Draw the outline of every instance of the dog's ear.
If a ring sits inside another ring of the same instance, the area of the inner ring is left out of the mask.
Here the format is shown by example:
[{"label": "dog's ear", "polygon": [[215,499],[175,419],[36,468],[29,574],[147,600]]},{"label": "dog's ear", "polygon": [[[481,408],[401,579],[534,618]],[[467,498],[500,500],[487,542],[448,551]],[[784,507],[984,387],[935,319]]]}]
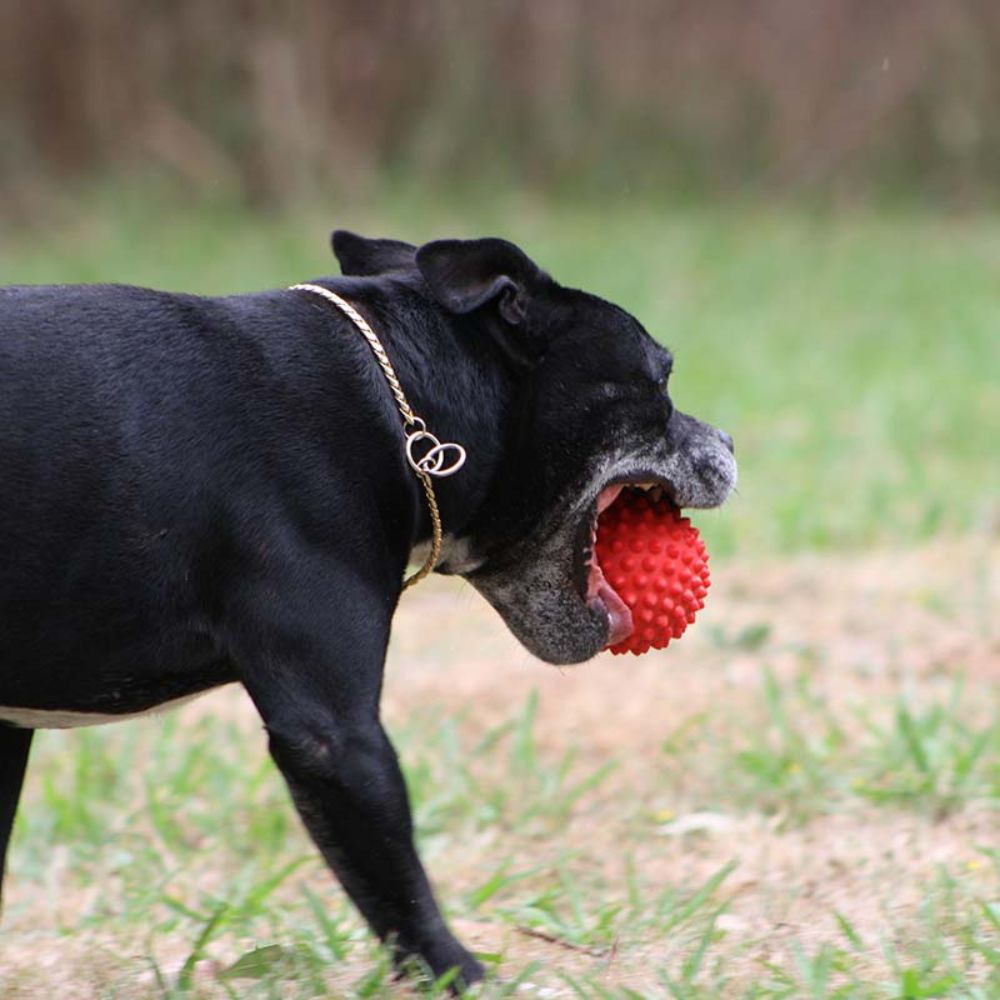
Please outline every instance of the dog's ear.
[{"label": "dog's ear", "polygon": [[518,326],[525,321],[532,287],[543,274],[537,266],[514,244],[496,237],[474,240],[441,240],[428,243],[420,247],[416,256],[417,265],[433,296],[443,307],[456,314],[465,314],[494,302],[500,315],[509,325]]},{"label": "dog's ear", "polygon": [[364,237],[346,230],[335,230],[331,236],[331,246],[345,276],[373,276],[396,270],[408,269],[414,265],[417,248],[405,242],[389,239],[373,239]]}]

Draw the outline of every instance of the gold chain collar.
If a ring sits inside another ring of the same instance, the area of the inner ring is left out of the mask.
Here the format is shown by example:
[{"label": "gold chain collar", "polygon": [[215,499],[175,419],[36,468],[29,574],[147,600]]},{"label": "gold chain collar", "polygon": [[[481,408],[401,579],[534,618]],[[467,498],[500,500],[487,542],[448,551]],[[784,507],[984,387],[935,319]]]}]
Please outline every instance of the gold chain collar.
[{"label": "gold chain collar", "polygon": [[[466,451],[461,445],[441,441],[427,430],[425,422],[413,412],[386,352],[378,337],[364,318],[349,302],[329,289],[313,284],[295,284],[289,290],[303,291],[318,295],[335,305],[356,327],[368,343],[383,371],[404,422],[405,448],[406,460],[424,487],[432,524],[432,541],[430,551],[422,567],[404,581],[403,588],[409,587],[426,577],[437,565],[442,545],[442,524],[431,477],[444,477],[452,475],[462,467],[466,459]],[[415,450],[419,445],[426,449],[419,458]]]}]

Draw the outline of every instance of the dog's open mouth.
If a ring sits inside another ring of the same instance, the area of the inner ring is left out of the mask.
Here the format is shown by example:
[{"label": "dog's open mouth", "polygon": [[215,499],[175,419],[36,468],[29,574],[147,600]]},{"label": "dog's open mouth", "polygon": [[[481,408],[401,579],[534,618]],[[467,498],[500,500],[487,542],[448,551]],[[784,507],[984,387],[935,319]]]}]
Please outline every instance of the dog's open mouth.
[{"label": "dog's open mouth", "polygon": [[593,611],[606,616],[609,626],[607,645],[614,645],[626,639],[633,631],[632,611],[606,579],[597,557],[596,546],[598,522],[600,515],[618,499],[623,490],[641,490],[649,492],[654,500],[658,500],[666,490],[668,496],[672,495],[671,487],[661,482],[643,481],[639,482],[620,482],[606,486],[599,493],[580,529],[581,540],[578,546],[576,564],[578,584],[585,603]]}]

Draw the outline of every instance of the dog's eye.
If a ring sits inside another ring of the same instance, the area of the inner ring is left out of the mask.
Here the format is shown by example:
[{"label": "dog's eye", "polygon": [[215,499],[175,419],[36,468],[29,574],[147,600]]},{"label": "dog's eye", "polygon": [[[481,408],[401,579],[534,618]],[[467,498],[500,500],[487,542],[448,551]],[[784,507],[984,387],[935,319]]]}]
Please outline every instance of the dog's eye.
[{"label": "dog's eye", "polygon": [[668,419],[672,415],[674,408],[669,395],[669,381],[671,372],[669,371],[655,383],[658,395],[665,401]]}]

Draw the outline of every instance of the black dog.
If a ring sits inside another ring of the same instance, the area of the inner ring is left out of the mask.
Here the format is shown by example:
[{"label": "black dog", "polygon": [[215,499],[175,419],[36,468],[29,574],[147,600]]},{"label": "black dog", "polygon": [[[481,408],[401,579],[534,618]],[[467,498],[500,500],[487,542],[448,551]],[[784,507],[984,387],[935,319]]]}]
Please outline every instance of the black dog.
[{"label": "black dog", "polygon": [[[391,622],[409,557],[432,533],[424,493],[404,457],[402,423],[384,376],[359,332],[335,307],[309,291],[284,290],[224,298],[202,298],[122,286],[8,288],[0,291],[0,750],[0,863],[5,855],[34,728],[82,725],[128,717],[236,680],[247,688],[267,728],[271,753],[316,844],[370,924],[399,960],[418,956],[436,976],[456,966],[464,984],[480,979],[483,969],[446,928],[413,845],[410,811],[395,753],[379,721],[379,695]],[[434,433],[469,450],[465,468],[436,485],[446,538],[439,572],[463,575],[491,602],[526,648],[553,664],[583,661],[632,628],[628,610],[604,579],[590,552],[596,515],[625,484],[660,484],[679,506],[712,507],[724,501],[736,478],[730,437],[673,409],[666,387],[672,359],[628,313],[594,296],[559,286],[515,246],[499,239],[435,241],[420,247],[337,232],[332,243],[345,277],[320,280],[356,306],[381,338],[415,411]]]}]

